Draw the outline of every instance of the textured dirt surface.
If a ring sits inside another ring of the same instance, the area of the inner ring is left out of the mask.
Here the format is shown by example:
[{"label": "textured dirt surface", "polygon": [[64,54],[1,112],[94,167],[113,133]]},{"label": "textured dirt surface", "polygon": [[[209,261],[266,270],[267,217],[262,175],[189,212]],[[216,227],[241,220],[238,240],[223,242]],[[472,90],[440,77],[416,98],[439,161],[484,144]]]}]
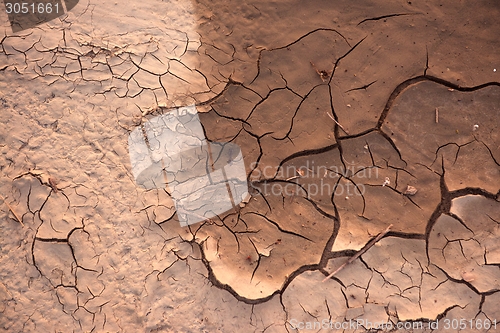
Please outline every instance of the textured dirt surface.
[{"label": "textured dirt surface", "polygon": [[[418,1],[276,1],[151,1],[121,2],[81,1],[67,16],[14,34],[3,11],[0,38],[0,304],[0,330],[7,332],[364,332],[378,327],[382,331],[427,332],[494,332],[500,329],[500,157],[500,81],[499,4],[494,1],[444,1],[432,4]],[[167,189],[144,190],[136,184],[131,169],[127,143],[129,133],[142,123],[170,109],[195,104],[208,141],[236,143],[242,150],[251,197],[236,209],[192,226],[181,227]],[[392,230],[358,259],[322,284],[323,279],[390,225]]]}]

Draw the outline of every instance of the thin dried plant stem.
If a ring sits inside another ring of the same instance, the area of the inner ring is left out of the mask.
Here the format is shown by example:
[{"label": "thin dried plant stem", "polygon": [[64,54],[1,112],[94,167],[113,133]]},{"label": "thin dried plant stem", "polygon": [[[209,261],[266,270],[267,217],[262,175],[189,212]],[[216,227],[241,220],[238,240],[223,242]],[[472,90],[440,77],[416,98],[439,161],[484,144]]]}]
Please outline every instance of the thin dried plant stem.
[{"label": "thin dried plant stem", "polygon": [[435,122],[438,123],[439,123],[439,111],[437,107],[435,109]]},{"label": "thin dried plant stem", "polygon": [[20,218],[14,210],[8,203],[4,197],[0,195],[0,200],[1,198],[10,211],[14,216],[17,221],[24,227],[24,225],[21,218]]},{"label": "thin dried plant stem", "polygon": [[323,283],[332,277],[346,266],[354,261],[367,251],[373,246],[383,237],[390,231],[390,229],[393,225],[394,224],[390,224],[385,230],[378,235],[360,250],[353,256],[350,258],[342,265],[339,268],[322,280]]},{"label": "thin dried plant stem", "polygon": [[348,136],[349,134],[341,124],[331,115],[327,112],[327,115],[342,129]]}]

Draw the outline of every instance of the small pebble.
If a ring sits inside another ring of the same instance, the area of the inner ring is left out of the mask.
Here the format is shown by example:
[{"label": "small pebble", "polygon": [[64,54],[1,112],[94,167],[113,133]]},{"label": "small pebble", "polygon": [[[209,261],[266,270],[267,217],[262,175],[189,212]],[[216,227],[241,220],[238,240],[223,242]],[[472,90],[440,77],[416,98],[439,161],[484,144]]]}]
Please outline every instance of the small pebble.
[{"label": "small pebble", "polygon": [[418,190],[414,187],[409,185],[407,185],[407,187],[403,194],[408,196],[412,196],[416,194]]},{"label": "small pebble", "polygon": [[387,185],[390,185],[390,181],[389,177],[385,177],[384,183],[382,185],[383,187]]}]

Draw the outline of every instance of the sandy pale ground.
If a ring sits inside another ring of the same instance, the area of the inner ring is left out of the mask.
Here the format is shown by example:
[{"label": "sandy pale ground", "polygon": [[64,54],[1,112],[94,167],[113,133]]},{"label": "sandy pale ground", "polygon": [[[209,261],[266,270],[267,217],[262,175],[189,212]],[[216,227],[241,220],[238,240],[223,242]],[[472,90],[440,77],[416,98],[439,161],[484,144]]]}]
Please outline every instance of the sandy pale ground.
[{"label": "sandy pale ground", "polygon": [[[64,17],[13,34],[6,15],[2,10],[0,44],[0,307],[0,332],[364,332],[383,324],[382,331],[415,332],[500,332],[500,117],[500,4],[496,1],[205,1],[82,1]],[[236,209],[188,227],[180,227],[174,205],[165,188],[145,190],[136,184],[131,168],[127,139],[132,130],[152,117],[169,112],[169,108],[195,104],[208,141],[231,142],[241,147],[252,196]],[[391,231],[364,254],[326,282],[320,282],[392,223]]]}]

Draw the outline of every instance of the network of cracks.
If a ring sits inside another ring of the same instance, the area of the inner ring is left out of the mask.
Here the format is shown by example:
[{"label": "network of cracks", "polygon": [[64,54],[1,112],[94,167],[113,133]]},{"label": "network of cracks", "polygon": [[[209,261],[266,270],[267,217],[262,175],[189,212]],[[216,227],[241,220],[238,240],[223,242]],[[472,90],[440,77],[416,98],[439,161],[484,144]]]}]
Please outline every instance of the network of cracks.
[{"label": "network of cracks", "polygon": [[[42,40],[29,45],[30,34],[10,43],[8,36],[2,40],[3,57],[14,64],[1,68],[6,75],[42,79],[73,97],[69,100],[48,90],[37,92],[21,108],[13,95],[1,97],[7,126],[24,121],[20,134],[3,135],[1,170],[5,206],[1,207],[11,239],[4,239],[3,253],[17,252],[20,263],[11,270],[25,269],[28,288],[53,295],[64,311],[83,327],[114,329],[105,308],[117,305],[112,295],[118,290],[129,297],[142,297],[148,306],[140,311],[157,325],[169,325],[164,315],[165,302],[176,300],[167,294],[182,287],[177,281],[186,280],[228,292],[234,299],[252,307],[270,303],[283,326],[290,327],[290,321],[307,322],[320,317],[340,322],[352,318],[376,321],[429,321],[450,316],[494,321],[498,315],[500,248],[497,241],[500,234],[500,138],[498,134],[499,82],[491,82],[468,88],[427,74],[429,55],[420,75],[399,83],[381,109],[362,103],[365,94],[377,94],[378,80],[360,83],[359,87],[340,92],[336,77],[350,74],[343,64],[364,42],[364,38],[352,45],[335,29],[316,29],[283,47],[259,52],[256,76],[242,83],[228,75],[215,79],[185,68],[191,78],[183,78],[173,65],[155,73],[152,65],[160,49],[152,43],[139,55],[128,49],[106,51],[102,46],[83,44],[71,46],[64,36],[64,46],[47,47]],[[203,93],[192,96],[208,141],[233,142],[242,149],[251,196],[234,210],[191,226],[179,227],[168,189],[143,190],[137,187],[127,167],[126,135],[140,123],[175,106],[161,102],[147,108],[145,101],[168,99],[166,77],[188,83],[198,77]],[[49,146],[76,136],[75,140],[56,153],[56,161],[71,160],[68,166],[54,167],[55,175],[39,167],[49,157]],[[320,281],[391,225],[390,231],[361,257],[324,283]],[[14,319],[17,304],[23,304],[2,284],[2,314]],[[23,108],[44,100],[38,111],[23,114]],[[301,56],[314,49],[313,59],[302,60]],[[83,97],[87,104],[76,107],[76,98]],[[83,113],[82,107],[91,107],[93,112]]]}]

